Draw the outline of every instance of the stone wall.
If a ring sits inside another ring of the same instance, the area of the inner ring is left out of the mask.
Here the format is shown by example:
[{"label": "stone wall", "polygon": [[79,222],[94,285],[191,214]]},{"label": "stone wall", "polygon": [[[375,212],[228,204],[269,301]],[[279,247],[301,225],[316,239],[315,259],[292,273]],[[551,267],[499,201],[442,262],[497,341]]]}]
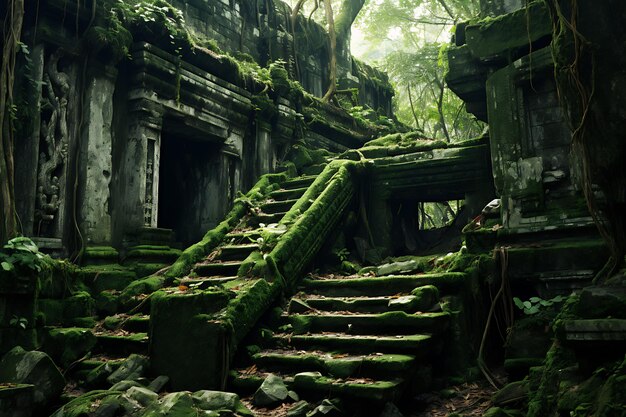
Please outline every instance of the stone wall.
[{"label": "stone wall", "polygon": [[[16,154],[16,200],[24,235],[33,236],[41,248],[60,256],[81,255],[80,248],[103,247],[107,256],[143,245],[184,245],[197,241],[227,213],[239,191],[246,191],[260,175],[274,170],[295,140],[301,139],[336,152],[360,145],[368,139],[345,114],[320,118],[318,109],[310,114],[289,86],[266,92],[263,85],[243,75],[233,59],[201,48],[179,53],[155,34],[140,34],[125,57],[115,50],[117,38],[99,39],[108,36],[105,11],[79,6],[73,1],[48,0],[28,8],[23,38],[29,53],[20,57],[16,94],[20,110]],[[213,39],[221,50],[238,54],[241,50],[263,64],[283,59],[288,74],[302,81],[304,89],[321,97],[327,86],[327,36],[321,26],[300,18],[295,49],[291,30],[288,25],[289,8],[280,1],[259,2],[258,14],[251,2],[230,0],[173,1],[182,12],[188,29],[200,39]],[[342,71],[358,89],[365,103],[390,115],[392,91],[384,75],[369,67],[348,62]],[[260,106],[259,97],[268,102]]]}]

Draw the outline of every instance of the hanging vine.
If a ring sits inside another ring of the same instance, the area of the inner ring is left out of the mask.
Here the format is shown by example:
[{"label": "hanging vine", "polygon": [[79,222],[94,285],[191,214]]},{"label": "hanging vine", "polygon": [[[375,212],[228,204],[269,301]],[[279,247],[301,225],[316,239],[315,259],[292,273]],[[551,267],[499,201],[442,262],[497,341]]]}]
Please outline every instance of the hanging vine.
[{"label": "hanging vine", "polygon": [[[626,254],[626,242],[624,234],[624,219],[612,193],[610,181],[598,175],[598,168],[604,162],[599,159],[595,148],[595,139],[601,129],[594,121],[593,112],[593,105],[596,98],[596,72],[597,58],[594,52],[594,46],[579,30],[579,8],[577,0],[570,0],[567,9],[561,6],[562,0],[545,0],[551,13],[553,22],[553,34],[552,51],[555,64],[555,74],[559,98],[569,116],[572,132],[572,153],[580,161],[582,190],[590,213],[600,234],[608,246],[610,258],[605,266],[596,276],[595,281],[599,282],[615,273],[621,265]],[[599,204],[594,189],[594,184],[599,184],[607,199],[606,204]]]},{"label": "hanging vine", "polygon": [[13,130],[13,118],[15,114],[13,95],[13,88],[15,77],[16,58],[20,45],[20,38],[24,16],[24,0],[8,0],[3,23],[3,43],[2,60],[0,70],[0,201],[2,205],[2,216],[3,220],[0,225],[0,242],[3,242],[17,235],[17,225],[15,211],[14,183]]}]

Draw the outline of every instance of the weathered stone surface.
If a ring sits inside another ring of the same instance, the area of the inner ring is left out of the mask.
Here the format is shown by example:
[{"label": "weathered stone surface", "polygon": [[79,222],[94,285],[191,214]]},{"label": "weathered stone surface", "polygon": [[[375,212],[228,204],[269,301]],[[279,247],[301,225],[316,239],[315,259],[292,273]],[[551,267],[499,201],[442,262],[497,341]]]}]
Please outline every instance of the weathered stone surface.
[{"label": "weathered stone surface", "polygon": [[294,403],[291,407],[287,412],[286,417],[305,417],[309,411],[314,407],[306,401],[299,401]]},{"label": "weathered stone surface", "polygon": [[193,400],[191,394],[187,392],[177,392],[166,395],[157,402],[153,403],[147,407],[143,414],[140,415],[143,417],[197,417],[197,412],[193,405]]},{"label": "weathered stone surface", "polygon": [[206,410],[217,410],[226,409],[234,411],[239,403],[239,397],[237,394],[219,391],[201,390],[193,393],[192,397],[197,407]]},{"label": "weathered stone surface", "polygon": [[0,415],[14,417],[31,417],[33,410],[33,402],[34,386],[29,384],[16,384],[7,386],[0,387]]},{"label": "weathered stone surface", "polygon": [[144,407],[157,400],[158,398],[158,394],[146,388],[142,387],[131,387],[126,391],[125,395],[141,404]]},{"label": "weathered stone surface", "polygon": [[581,317],[586,319],[601,318],[609,316],[616,318],[626,318],[626,289],[618,287],[617,288],[607,287],[588,287],[581,291],[578,310]]},{"label": "weathered stone surface", "polygon": [[6,354],[0,361],[0,381],[5,382],[34,385],[33,401],[36,407],[42,407],[54,400],[60,395],[65,385],[65,379],[49,356],[42,352],[33,351],[29,353],[20,347],[16,347]]},{"label": "weathered stone surface", "polygon": [[153,391],[158,393],[159,392],[164,388],[169,381],[169,377],[165,376],[166,375],[161,375],[153,380],[148,386],[147,388]]},{"label": "weathered stone surface", "polygon": [[109,388],[110,391],[125,391],[133,387],[141,387],[141,385],[139,382],[132,380],[123,380],[116,383]]},{"label": "weathered stone surface", "polygon": [[307,417],[336,417],[343,416],[343,414],[339,408],[331,401],[327,399],[324,399],[321,404],[317,406],[314,410],[307,414]]},{"label": "weathered stone surface", "polygon": [[427,286],[422,286],[415,289],[410,293],[417,298],[415,303],[418,310],[422,311],[426,311],[431,309],[439,300],[439,291],[437,287],[433,285],[425,285]]},{"label": "weathered stone surface", "polygon": [[271,374],[266,377],[261,386],[254,394],[253,403],[258,406],[264,406],[268,407],[277,406],[287,399],[289,391],[281,378],[273,374]]},{"label": "weathered stone surface", "polygon": [[132,354],[124,361],[120,367],[107,378],[107,382],[114,384],[123,380],[133,380],[141,377],[148,366],[148,359],[142,355]]},{"label": "weathered stone surface", "polygon": [[52,356],[61,366],[65,367],[85,356],[96,344],[97,340],[91,329],[79,328],[54,328],[48,330],[43,339],[42,349]]}]

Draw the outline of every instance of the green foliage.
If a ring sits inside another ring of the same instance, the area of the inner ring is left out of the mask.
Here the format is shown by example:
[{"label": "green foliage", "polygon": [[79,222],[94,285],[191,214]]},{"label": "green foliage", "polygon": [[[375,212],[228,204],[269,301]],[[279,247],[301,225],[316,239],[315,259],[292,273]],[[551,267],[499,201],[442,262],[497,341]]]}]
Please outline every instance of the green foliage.
[{"label": "green foliage", "polygon": [[532,297],[528,300],[524,301],[517,297],[513,297],[514,304],[527,315],[534,315],[538,313],[543,309],[546,309],[558,303],[565,301],[565,297],[559,295],[551,299],[546,300],[539,297]]},{"label": "green foliage", "polygon": [[11,327],[19,328],[23,330],[27,328],[28,324],[28,320],[24,317],[20,317],[13,315],[12,318],[9,323]]},{"label": "green foliage", "polygon": [[15,272],[16,270],[25,269],[37,272],[41,271],[44,255],[40,253],[37,246],[29,239],[25,237],[18,237],[8,241],[8,242],[0,253],[0,265],[2,269],[7,272]]}]

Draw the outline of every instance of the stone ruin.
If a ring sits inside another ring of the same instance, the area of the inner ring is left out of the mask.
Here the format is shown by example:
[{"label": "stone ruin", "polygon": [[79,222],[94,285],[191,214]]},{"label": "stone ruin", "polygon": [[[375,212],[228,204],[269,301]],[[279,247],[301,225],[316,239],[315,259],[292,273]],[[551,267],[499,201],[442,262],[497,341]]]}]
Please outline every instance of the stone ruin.
[{"label": "stone ruin", "polygon": [[[571,150],[572,130],[555,75],[555,31],[551,11],[543,1],[481,1],[481,18],[457,24],[449,56],[448,86],[466,103],[467,110],[490,126],[487,136],[456,144],[430,140],[393,125],[392,90],[384,75],[340,51],[339,87],[379,113],[376,120],[365,121],[318,100],[327,87],[327,44],[324,29],[302,17],[292,29],[289,8],[281,1],[253,2],[234,0],[174,1],[166,13],[184,23],[184,33],[206,42],[189,45],[163,31],[162,23],[130,28],[127,51],[111,33],[111,18],[102,10],[74,2],[49,0],[39,3],[37,18],[26,22],[23,38],[30,53],[20,60],[19,98],[32,105],[22,116],[16,153],[16,197],[22,229],[43,252],[80,261],[78,266],[39,255],[41,266],[0,274],[0,415],[135,415],[254,415],[279,406],[287,415],[399,415],[419,406],[420,393],[486,376],[502,383],[488,368],[502,363],[510,383],[494,396],[489,416],[620,415],[626,402],[623,396],[626,297],[622,273],[600,286],[592,281],[610,256],[585,203],[580,162]],[[444,226],[426,231],[424,204],[445,204],[451,209]],[[503,341],[489,325],[496,307],[507,310],[496,318],[511,327]],[[40,254],[27,240],[17,240],[11,250]],[[265,74],[241,68],[253,60],[270,70]],[[607,77],[618,83],[620,72],[607,72]]]}]

